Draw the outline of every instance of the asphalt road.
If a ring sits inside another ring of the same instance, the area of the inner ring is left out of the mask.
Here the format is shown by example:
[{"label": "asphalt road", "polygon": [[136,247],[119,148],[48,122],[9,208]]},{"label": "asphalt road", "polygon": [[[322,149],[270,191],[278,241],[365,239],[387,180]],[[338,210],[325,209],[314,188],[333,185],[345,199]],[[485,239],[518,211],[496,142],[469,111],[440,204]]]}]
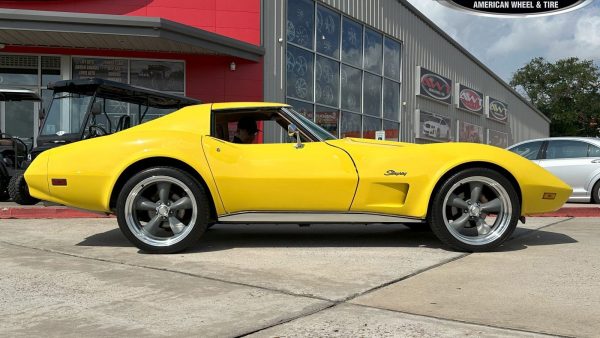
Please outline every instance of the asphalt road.
[{"label": "asphalt road", "polygon": [[414,232],[401,225],[314,225],[308,228],[291,225],[215,225],[192,251],[171,255],[146,255],[133,248],[120,233],[113,219],[0,220],[0,336],[224,336],[288,337],[301,336],[421,337],[426,336],[537,336],[550,335],[596,337],[600,334],[600,218],[529,218],[527,224],[518,228],[513,237],[497,253],[467,254],[447,250],[430,233]]}]

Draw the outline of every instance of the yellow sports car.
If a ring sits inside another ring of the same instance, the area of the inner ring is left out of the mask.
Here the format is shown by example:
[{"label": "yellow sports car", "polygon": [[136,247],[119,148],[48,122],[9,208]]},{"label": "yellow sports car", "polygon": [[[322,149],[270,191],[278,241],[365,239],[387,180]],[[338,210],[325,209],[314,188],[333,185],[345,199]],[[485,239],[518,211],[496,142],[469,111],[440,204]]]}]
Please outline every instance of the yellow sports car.
[{"label": "yellow sports car", "polygon": [[481,144],[449,143],[425,145],[351,138],[337,139],[287,105],[272,103],[220,103],[190,106],[165,116],[114,134],[93,138],[48,150],[39,155],[26,171],[25,178],[32,196],[73,207],[116,214],[121,231],[136,246],[146,252],[169,253],[183,250],[195,244],[211,224],[218,223],[426,223],[440,240],[455,249],[466,251],[485,251],[495,248],[508,238],[524,215],[554,211],[563,205],[571,193],[571,187],[532,162],[506,150]]}]

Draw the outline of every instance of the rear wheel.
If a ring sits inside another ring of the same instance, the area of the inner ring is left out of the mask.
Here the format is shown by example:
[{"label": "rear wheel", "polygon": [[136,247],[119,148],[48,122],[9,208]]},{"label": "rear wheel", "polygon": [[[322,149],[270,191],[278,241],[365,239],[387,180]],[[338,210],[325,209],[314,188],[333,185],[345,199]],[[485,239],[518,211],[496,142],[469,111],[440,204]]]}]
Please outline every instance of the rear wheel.
[{"label": "rear wheel", "polygon": [[434,194],[428,218],[428,222],[432,230],[441,241],[455,249],[471,252],[492,250],[504,242],[512,233],[516,227],[520,213],[520,206],[518,196],[513,186],[504,176],[493,170],[484,168],[466,169],[453,175],[444,182],[438,191]]},{"label": "rear wheel", "polygon": [[4,177],[0,177],[0,201],[4,201],[9,198],[8,189],[8,179]]},{"label": "rear wheel", "polygon": [[166,167],[157,167],[142,171],[127,181],[119,195],[117,203],[117,218],[119,226],[124,235],[138,248],[149,253],[175,253],[186,249],[195,244],[206,230],[209,217],[209,204],[204,189],[195,179],[185,172],[174,168]]},{"label": "rear wheel", "polygon": [[24,178],[24,172],[16,172],[11,178],[8,185],[8,192],[11,199],[14,202],[21,205],[32,205],[37,204],[40,200],[31,196],[26,182]]}]

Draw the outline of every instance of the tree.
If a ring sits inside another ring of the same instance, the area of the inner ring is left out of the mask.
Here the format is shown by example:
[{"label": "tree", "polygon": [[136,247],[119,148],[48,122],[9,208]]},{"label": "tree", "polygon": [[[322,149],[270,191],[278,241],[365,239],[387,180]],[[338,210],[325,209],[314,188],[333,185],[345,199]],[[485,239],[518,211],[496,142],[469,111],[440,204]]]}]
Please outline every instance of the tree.
[{"label": "tree", "polygon": [[551,136],[598,136],[598,121],[600,121],[600,70],[591,61],[583,60],[573,57],[559,60],[554,63],[550,63],[541,57],[533,59],[526,65],[518,70],[513,76],[510,85],[527,98],[535,106],[551,120],[551,126],[550,130]]}]

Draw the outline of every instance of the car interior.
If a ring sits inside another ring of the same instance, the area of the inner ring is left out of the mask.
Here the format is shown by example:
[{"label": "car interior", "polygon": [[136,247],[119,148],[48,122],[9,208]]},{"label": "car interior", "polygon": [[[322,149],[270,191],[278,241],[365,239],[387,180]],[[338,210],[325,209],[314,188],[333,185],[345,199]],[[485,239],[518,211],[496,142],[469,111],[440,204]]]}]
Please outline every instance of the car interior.
[{"label": "car interior", "polygon": [[[256,121],[259,131],[259,137],[256,137],[254,143],[258,144],[277,143],[292,143],[296,142],[295,137],[288,136],[288,126],[292,123],[297,124],[287,117],[278,109],[254,109],[250,110],[235,110],[213,111],[213,124],[211,130],[211,136],[231,143],[237,130],[238,121],[243,117],[247,118],[250,117]],[[301,142],[310,142],[311,140],[299,125]],[[269,133],[264,132],[268,129]],[[276,132],[270,132],[272,130]]]}]

